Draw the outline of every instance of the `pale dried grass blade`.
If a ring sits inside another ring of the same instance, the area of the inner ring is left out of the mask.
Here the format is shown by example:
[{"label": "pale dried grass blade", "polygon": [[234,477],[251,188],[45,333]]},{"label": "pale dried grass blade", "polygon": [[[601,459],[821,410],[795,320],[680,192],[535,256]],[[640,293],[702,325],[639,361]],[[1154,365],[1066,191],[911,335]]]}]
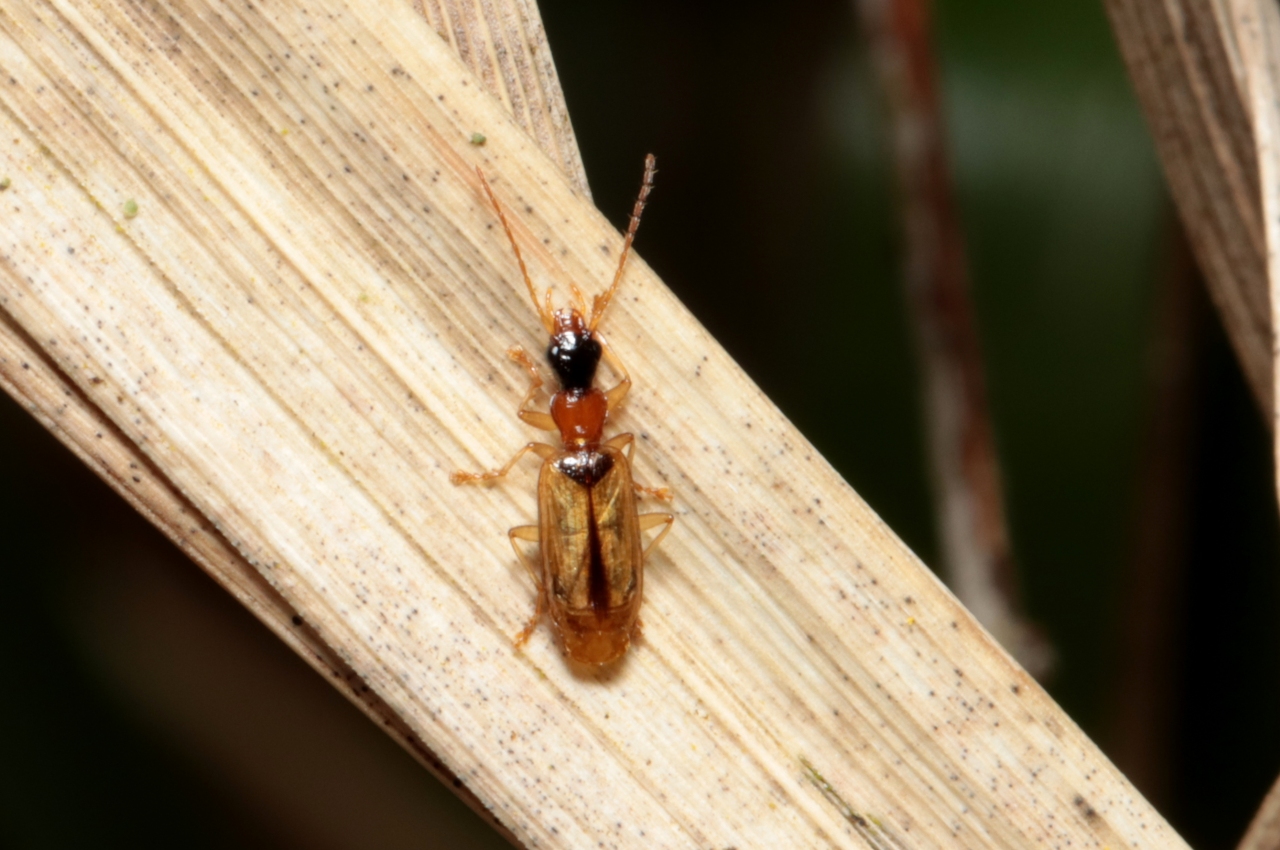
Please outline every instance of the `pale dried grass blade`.
[{"label": "pale dried grass blade", "polygon": [[556,161],[575,187],[587,197],[591,196],[583,164],[538,9],[533,0],[414,0],[414,5],[443,38],[453,46],[469,69],[483,82],[485,89],[499,98],[515,118],[517,124],[535,139],[543,151]]},{"label": "pale dried grass blade", "polygon": [[1251,389],[1271,426],[1273,340],[1257,159],[1239,49],[1226,0],[1107,0],[1106,5],[1116,37],[1147,121],[1173,197],[1194,252]]},{"label": "pale dried grass blade", "polygon": [[1237,850],[1280,850],[1280,779],[1277,779],[1264,799]]},{"label": "pale dried grass blade", "polygon": [[[1280,7],[1270,0],[1227,0],[1232,41],[1236,45],[1244,88],[1247,94],[1257,161],[1263,229],[1266,247],[1266,271],[1272,339],[1280,327]],[[1280,802],[1275,787],[1263,803],[1240,846],[1242,850],[1275,850],[1280,847]],[[1280,461],[1280,429],[1274,426],[1280,410],[1272,407],[1269,419],[1276,442],[1273,457]],[[1272,350],[1272,382],[1280,375],[1280,351]],[[1272,400],[1280,400],[1280,392],[1272,383]]]},{"label": "pale dried grass blade", "polygon": [[[1249,101],[1258,166],[1263,227],[1266,242],[1267,276],[1272,328],[1280,327],[1280,243],[1280,104],[1277,100],[1280,95],[1280,12],[1275,3],[1256,0],[1231,0],[1233,35],[1239,49]],[[1273,409],[1271,413],[1273,432],[1280,436],[1274,425],[1277,412]],[[1273,379],[1278,373],[1273,360]],[[1273,385],[1273,398],[1280,398]],[[1280,354],[1273,350],[1273,358]]]},{"label": "pale dried grass blade", "polygon": [[616,425],[640,436],[639,478],[675,489],[680,523],[649,566],[644,641],[616,670],[569,670],[545,629],[522,655],[510,643],[531,609],[532,591],[506,545],[505,528],[533,515],[532,487],[452,488],[448,471],[490,465],[528,437],[512,416],[524,377],[502,357],[508,342],[540,346],[539,327],[473,169],[482,165],[511,211],[517,237],[539,279],[596,291],[610,276],[621,239],[420,18],[392,3],[227,4],[204,0],[168,7],[58,0],[0,8],[1,134],[0,166],[13,183],[0,200],[0,305],[71,390],[91,401],[316,633],[525,846],[710,847],[861,847],[870,837],[894,847],[1185,846],[1037,685],[1019,669],[802,438],[638,259],[604,325],[638,385]]},{"label": "pale dried grass blade", "polygon": [[[1244,101],[1244,110],[1248,117],[1257,179],[1257,201],[1261,207],[1260,230],[1264,245],[1263,288],[1268,308],[1268,333],[1273,344],[1280,325],[1280,10],[1272,0],[1217,0],[1211,5],[1212,21],[1222,46],[1222,59],[1228,62],[1235,89]],[[1244,850],[1265,850],[1277,846],[1275,789],[1271,791],[1240,846]],[[1280,354],[1273,346],[1270,352],[1271,406],[1267,406],[1267,418],[1275,444],[1275,457],[1280,459],[1280,431],[1274,424],[1280,413],[1274,406],[1280,394],[1275,384],[1280,368],[1276,359]],[[1220,241],[1228,242],[1235,234],[1220,234]]]},{"label": "pale dried grass blade", "polygon": [[[54,364],[7,315],[0,315],[0,387],[20,402],[60,440],[292,648],[415,757],[454,789],[471,806],[484,814],[488,812],[431,753],[285,601],[183,497],[174,484],[98,408],[59,372]],[[506,103],[526,101],[538,114],[522,113],[521,127],[534,131],[545,151],[563,165],[578,190],[590,195],[562,92],[536,6],[521,0],[485,2],[485,14],[503,21],[508,43],[501,48],[472,51],[469,66],[479,77],[481,64],[490,63],[485,78],[494,87],[488,90]],[[444,6],[432,3],[437,19],[460,18],[455,0],[445,0]],[[498,62],[496,57],[512,52],[537,61]],[[486,31],[477,28],[470,38],[483,47]]]}]

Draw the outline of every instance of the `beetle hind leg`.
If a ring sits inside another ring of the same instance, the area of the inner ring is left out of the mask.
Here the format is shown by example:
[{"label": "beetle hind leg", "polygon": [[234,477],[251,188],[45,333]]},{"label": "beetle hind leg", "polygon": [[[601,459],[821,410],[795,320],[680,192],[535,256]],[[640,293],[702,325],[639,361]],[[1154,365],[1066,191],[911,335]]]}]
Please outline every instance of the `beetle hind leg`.
[{"label": "beetle hind leg", "polygon": [[539,590],[535,611],[533,615],[513,641],[515,648],[521,649],[526,645],[532,634],[535,630],[544,612],[544,600],[543,593]]},{"label": "beetle hind leg", "polygon": [[538,624],[545,610],[545,595],[542,580],[535,565],[517,545],[517,540],[536,543],[540,542],[539,526],[527,525],[514,527],[509,530],[509,540],[518,558],[533,578],[537,589],[537,595],[534,614],[514,640],[514,644],[517,649],[522,648],[528,641]]},{"label": "beetle hind leg", "polygon": [[652,514],[643,514],[638,517],[640,530],[645,531],[664,524],[666,525],[659,533],[645,548],[643,553],[646,558],[649,553],[670,531],[674,523],[675,515],[666,513],[656,513]]},{"label": "beetle hind leg", "polygon": [[540,543],[539,527],[534,525],[525,525],[511,528],[508,533],[511,545],[521,563],[526,567],[537,586],[541,587],[541,577],[535,565],[517,545],[517,540],[534,543]]}]

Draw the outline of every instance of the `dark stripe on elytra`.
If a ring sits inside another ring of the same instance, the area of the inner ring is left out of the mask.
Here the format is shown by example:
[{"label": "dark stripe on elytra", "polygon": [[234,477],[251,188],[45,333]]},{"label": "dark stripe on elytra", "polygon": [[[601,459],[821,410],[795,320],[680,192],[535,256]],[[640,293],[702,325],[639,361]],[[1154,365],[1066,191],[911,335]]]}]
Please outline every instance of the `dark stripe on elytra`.
[{"label": "dark stripe on elytra", "polygon": [[587,495],[588,537],[589,551],[588,594],[593,611],[599,616],[609,609],[609,590],[604,567],[602,548],[594,507],[593,488],[589,488]]}]

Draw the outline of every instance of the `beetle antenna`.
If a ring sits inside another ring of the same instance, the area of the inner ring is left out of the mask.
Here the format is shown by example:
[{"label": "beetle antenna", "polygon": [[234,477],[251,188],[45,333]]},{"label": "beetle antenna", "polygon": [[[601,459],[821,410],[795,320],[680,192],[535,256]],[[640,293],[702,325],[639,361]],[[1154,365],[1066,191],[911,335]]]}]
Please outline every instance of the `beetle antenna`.
[{"label": "beetle antenna", "polygon": [[587,310],[585,298],[582,292],[574,283],[570,282],[571,297],[572,297],[574,309],[578,312],[585,315]]},{"label": "beetle antenna", "polygon": [[594,296],[590,320],[588,324],[590,330],[594,330],[620,284],[627,259],[640,223],[641,216],[653,187],[656,170],[656,159],[653,154],[647,154],[645,161],[645,170],[639,194],[633,208],[615,276],[609,288],[603,294]]},{"label": "beetle antenna", "polygon": [[534,307],[549,334],[554,332],[554,323],[550,307],[550,289],[546,290],[545,307],[532,282],[511,228],[502,208],[482,170],[477,165],[476,172],[486,193],[500,220],[517,260],[518,265]]}]

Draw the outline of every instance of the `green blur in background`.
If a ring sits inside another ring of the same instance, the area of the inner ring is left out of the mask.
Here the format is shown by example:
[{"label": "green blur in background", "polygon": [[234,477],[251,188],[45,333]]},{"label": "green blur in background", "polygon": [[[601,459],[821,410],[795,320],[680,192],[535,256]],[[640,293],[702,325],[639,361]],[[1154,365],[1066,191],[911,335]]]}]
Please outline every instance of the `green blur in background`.
[{"label": "green blur in background", "polygon": [[[658,184],[639,237],[638,250],[748,372],[902,538],[931,566],[938,563],[912,339],[900,282],[898,223],[878,90],[858,37],[852,2],[548,2],[540,4],[597,205],[618,225],[626,220],[647,151],[659,155]],[[500,847],[506,844],[187,562],[12,402],[0,401],[0,530],[6,543],[3,576],[11,610],[0,624],[10,660],[0,720],[0,845],[8,847]],[[937,5],[937,40],[949,134],[1025,606],[1057,650],[1051,693],[1105,750],[1116,744],[1117,667],[1132,601],[1125,584],[1132,563],[1154,380],[1151,353],[1155,311],[1176,244],[1176,218],[1100,4],[1075,0],[945,0]],[[1180,463],[1186,522],[1166,530],[1176,545],[1164,784],[1146,790],[1177,829],[1197,848],[1232,847],[1280,766],[1280,547],[1268,436],[1204,296],[1195,306],[1189,435]]]}]

